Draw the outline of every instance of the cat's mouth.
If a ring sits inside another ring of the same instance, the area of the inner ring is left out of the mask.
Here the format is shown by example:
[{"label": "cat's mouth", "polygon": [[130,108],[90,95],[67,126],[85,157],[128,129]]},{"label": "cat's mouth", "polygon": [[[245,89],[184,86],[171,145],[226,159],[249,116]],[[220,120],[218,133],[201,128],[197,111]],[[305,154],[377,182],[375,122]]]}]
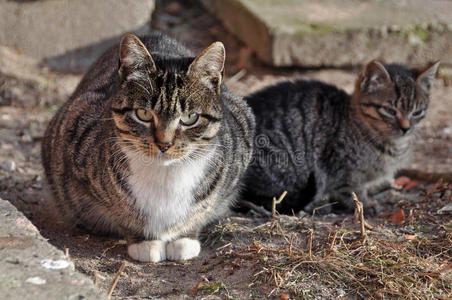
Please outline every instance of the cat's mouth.
[{"label": "cat's mouth", "polygon": [[170,165],[179,164],[186,162],[189,160],[190,154],[189,152],[180,153],[180,152],[175,153],[169,152],[161,153],[163,152],[155,152],[151,155],[156,163],[166,166]]},{"label": "cat's mouth", "polygon": [[157,153],[156,158],[157,156],[158,161],[163,165],[170,165],[176,163],[182,159],[178,157],[173,157],[173,156],[166,153]]}]

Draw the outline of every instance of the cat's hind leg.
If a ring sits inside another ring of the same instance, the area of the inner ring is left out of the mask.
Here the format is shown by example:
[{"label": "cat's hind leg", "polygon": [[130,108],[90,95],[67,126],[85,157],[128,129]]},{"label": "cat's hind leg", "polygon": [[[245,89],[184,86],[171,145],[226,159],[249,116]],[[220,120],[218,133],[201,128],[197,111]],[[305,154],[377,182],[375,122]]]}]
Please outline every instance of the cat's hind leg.
[{"label": "cat's hind leg", "polygon": [[[312,199],[303,209],[304,212],[313,213],[315,210],[321,214],[326,214],[331,212],[331,207],[328,205],[329,201],[329,197],[325,193],[327,181],[327,177],[326,173],[322,171],[318,168],[316,168],[314,173],[314,181],[312,182],[308,180],[308,184],[314,185],[315,189],[315,193]],[[319,212],[318,207],[324,207]],[[301,215],[304,213],[300,214]]]},{"label": "cat's hind leg", "polygon": [[128,245],[128,253],[131,258],[138,261],[143,262],[158,262],[166,260],[167,242],[160,240],[152,240],[150,241],[143,241],[139,243],[133,243]]}]

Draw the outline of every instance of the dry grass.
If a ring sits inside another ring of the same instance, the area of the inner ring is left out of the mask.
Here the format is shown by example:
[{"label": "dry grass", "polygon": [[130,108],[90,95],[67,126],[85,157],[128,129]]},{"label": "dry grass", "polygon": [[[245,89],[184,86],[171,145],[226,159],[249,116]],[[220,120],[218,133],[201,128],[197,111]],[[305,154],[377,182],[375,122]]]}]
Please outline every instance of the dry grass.
[{"label": "dry grass", "polygon": [[[287,225],[280,219],[273,219],[265,224],[269,236],[279,235],[285,242],[282,246],[273,246],[255,239],[251,245],[238,249],[223,252],[230,258],[239,258],[253,261],[261,266],[261,271],[255,274],[255,282],[259,280],[272,286],[269,296],[276,292],[287,291],[296,296],[312,296],[316,294],[314,282],[327,286],[342,290],[344,294],[354,294],[364,298],[379,298],[388,296],[416,298],[426,297],[450,299],[452,295],[452,288],[451,283],[441,279],[441,270],[445,268],[452,258],[452,234],[447,234],[435,240],[415,238],[411,240],[398,241],[391,239],[386,235],[372,234],[367,237],[365,243],[361,242],[360,231],[344,228],[338,231],[331,231],[326,237],[324,232],[318,234],[317,241],[312,249],[303,245],[303,238],[297,238],[286,230]],[[280,232],[275,234],[274,229]],[[308,232],[303,233],[309,236]]]},{"label": "dry grass", "polygon": [[[393,225],[381,219],[372,231],[367,231],[363,239],[363,226],[349,218],[334,221],[328,220],[282,216],[265,220],[258,225],[250,226],[241,217],[224,225],[218,225],[215,230],[217,236],[230,235],[226,240],[233,241],[218,249],[218,253],[238,266],[245,262],[254,264],[258,270],[249,286],[263,289],[268,297],[288,293],[294,298],[302,298],[315,296],[341,298],[355,297],[368,299],[389,298],[425,298],[452,299],[452,231],[449,227],[450,217],[436,214],[421,207],[428,207],[425,202],[414,204],[414,213],[399,226]],[[448,199],[434,200],[442,206]],[[433,194],[426,192],[427,199]]]}]

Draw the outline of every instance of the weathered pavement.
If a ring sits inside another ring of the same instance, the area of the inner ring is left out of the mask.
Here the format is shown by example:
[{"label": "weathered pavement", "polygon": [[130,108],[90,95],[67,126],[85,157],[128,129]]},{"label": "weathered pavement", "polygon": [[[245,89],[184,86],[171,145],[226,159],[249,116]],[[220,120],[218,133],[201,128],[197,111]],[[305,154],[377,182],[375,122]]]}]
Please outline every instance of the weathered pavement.
[{"label": "weathered pavement", "polygon": [[257,53],[258,57],[272,66],[332,66],[336,67],[356,65],[360,65],[376,58],[381,59],[389,63],[394,62],[420,65],[437,60],[452,63],[452,1],[442,0],[378,1],[335,0],[331,1],[303,0],[201,0],[206,7],[210,11],[233,33]]},{"label": "weathered pavement", "polygon": [[151,29],[149,22],[155,6],[154,0],[124,0],[120,1],[100,0],[95,1],[85,0],[74,1],[70,0],[12,1],[0,0],[0,45],[9,47],[41,61],[46,65],[56,69],[74,72],[84,71],[108,48],[119,41],[120,37],[125,33],[130,32],[141,34],[149,33]]},{"label": "weathered pavement", "polygon": [[95,287],[91,279],[75,271],[73,263],[67,260],[64,253],[47,242],[40,234],[36,228],[22,213],[18,212],[14,206],[7,201],[0,199],[0,299],[44,299],[48,300],[55,299],[105,299],[106,295]]}]

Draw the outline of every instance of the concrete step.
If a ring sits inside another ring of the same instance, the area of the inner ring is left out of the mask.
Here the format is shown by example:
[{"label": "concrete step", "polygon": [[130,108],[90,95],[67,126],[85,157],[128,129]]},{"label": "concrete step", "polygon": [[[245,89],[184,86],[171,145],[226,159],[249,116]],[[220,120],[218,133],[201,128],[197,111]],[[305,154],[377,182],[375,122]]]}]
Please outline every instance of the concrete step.
[{"label": "concrete step", "polygon": [[41,299],[45,300],[62,299],[107,299],[106,294],[96,288],[90,278],[74,270],[74,264],[67,260],[64,253],[47,242],[31,222],[11,204],[7,201],[0,199],[0,298],[5,300],[14,299]]},{"label": "concrete step", "polygon": [[353,0],[201,0],[205,7],[224,23],[227,28],[257,53],[259,58],[270,65],[283,67],[292,66],[330,66],[337,67],[363,64],[373,59],[380,59],[384,61],[419,65],[438,60],[452,64],[452,1],[444,0],[411,0],[407,1],[373,0],[364,1]]}]

